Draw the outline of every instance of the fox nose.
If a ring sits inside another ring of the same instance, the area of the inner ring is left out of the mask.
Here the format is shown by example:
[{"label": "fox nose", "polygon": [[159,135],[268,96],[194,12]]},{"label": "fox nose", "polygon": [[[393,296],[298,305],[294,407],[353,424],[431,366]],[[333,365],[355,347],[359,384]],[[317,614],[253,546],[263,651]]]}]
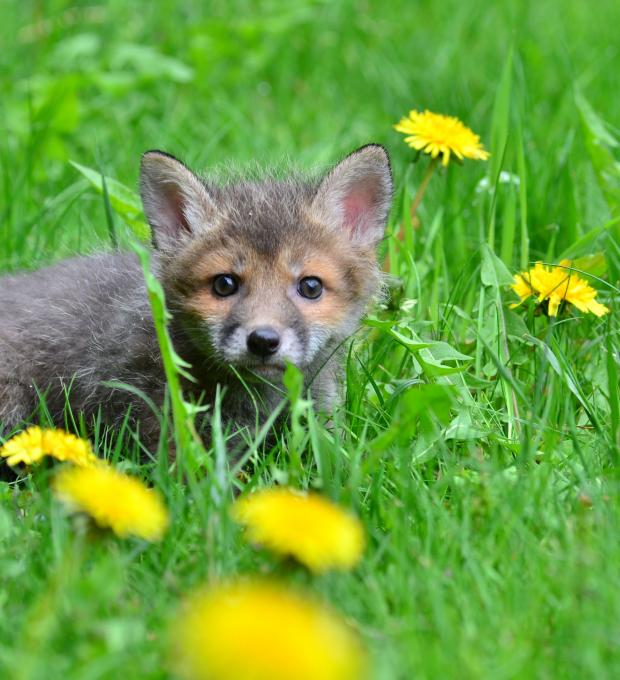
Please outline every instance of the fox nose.
[{"label": "fox nose", "polygon": [[276,353],[280,344],[280,337],[278,333],[274,328],[267,326],[255,328],[248,336],[247,339],[247,347],[250,352],[255,355],[264,358]]}]

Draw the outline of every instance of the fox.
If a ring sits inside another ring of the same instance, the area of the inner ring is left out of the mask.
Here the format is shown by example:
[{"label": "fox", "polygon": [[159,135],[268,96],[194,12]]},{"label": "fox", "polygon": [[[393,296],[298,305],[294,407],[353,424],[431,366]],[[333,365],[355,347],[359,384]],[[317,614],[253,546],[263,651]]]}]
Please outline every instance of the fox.
[{"label": "fox", "polygon": [[[380,144],[369,144],[354,151],[320,176],[309,178],[293,173],[282,178],[275,175],[219,181],[200,176],[175,157],[160,150],[145,151],[141,159],[139,186],[144,212],[152,233],[151,269],[163,288],[169,316],[168,329],[175,352],[191,367],[182,387],[190,399],[212,407],[220,389],[222,421],[240,429],[256,427],[257,417],[263,423],[283,400],[283,374],[289,362],[300,369],[317,409],[329,413],[340,400],[343,344],[356,331],[365,312],[382,287],[376,251],[385,231],[392,199],[393,185],[389,153]],[[0,436],[5,436],[35,417],[41,394],[51,421],[62,427],[67,404],[89,424],[98,418],[114,428],[129,419],[143,441],[154,447],[160,435],[161,409],[166,397],[166,379],[141,264],[134,252],[113,251],[76,256],[33,272],[20,272],[0,277]]]}]

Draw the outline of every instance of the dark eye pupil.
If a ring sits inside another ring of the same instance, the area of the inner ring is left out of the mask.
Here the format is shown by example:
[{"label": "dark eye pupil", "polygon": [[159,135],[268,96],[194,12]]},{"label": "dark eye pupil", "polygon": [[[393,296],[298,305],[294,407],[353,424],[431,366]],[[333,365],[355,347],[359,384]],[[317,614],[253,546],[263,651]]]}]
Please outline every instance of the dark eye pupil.
[{"label": "dark eye pupil", "polygon": [[321,280],[316,277],[305,277],[299,281],[298,288],[299,294],[303,297],[311,299],[316,299],[321,295],[323,288]]},{"label": "dark eye pupil", "polygon": [[213,289],[216,294],[223,297],[231,295],[237,292],[238,288],[238,282],[234,276],[227,274],[223,274],[215,277],[213,281]]}]

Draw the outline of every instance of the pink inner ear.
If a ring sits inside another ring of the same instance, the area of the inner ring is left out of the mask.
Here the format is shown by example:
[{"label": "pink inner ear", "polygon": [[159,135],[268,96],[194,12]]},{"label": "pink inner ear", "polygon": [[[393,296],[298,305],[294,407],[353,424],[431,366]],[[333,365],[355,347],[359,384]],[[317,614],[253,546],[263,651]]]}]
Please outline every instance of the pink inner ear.
[{"label": "pink inner ear", "polygon": [[365,187],[362,191],[359,187],[346,195],[343,202],[344,218],[344,226],[348,229],[353,232],[357,231],[362,233],[366,231],[372,220],[372,211],[374,203],[373,198],[373,190],[369,187]]},{"label": "pink inner ear", "polygon": [[174,236],[178,230],[183,230],[190,232],[191,230],[184,211],[183,200],[180,191],[177,186],[167,188],[165,192],[166,202],[166,214],[168,221],[172,228],[170,230]]}]

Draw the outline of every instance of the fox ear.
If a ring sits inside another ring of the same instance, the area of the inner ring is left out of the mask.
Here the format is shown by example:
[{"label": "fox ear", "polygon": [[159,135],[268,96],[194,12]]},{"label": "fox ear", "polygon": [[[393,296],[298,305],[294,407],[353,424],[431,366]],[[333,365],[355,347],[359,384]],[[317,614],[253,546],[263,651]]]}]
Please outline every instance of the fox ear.
[{"label": "fox ear", "polygon": [[183,236],[203,231],[215,214],[216,207],[207,189],[200,179],[181,162],[172,156],[160,151],[148,151],[142,155],[140,178],[140,191],[145,214],[152,228],[154,245],[161,249],[171,249]]},{"label": "fox ear", "polygon": [[353,241],[365,245],[375,245],[382,237],[386,224],[390,208],[392,195],[392,177],[389,156],[384,147],[376,144],[370,144],[353,152],[332,169],[321,182],[312,203],[312,213],[318,220],[345,230]]}]

